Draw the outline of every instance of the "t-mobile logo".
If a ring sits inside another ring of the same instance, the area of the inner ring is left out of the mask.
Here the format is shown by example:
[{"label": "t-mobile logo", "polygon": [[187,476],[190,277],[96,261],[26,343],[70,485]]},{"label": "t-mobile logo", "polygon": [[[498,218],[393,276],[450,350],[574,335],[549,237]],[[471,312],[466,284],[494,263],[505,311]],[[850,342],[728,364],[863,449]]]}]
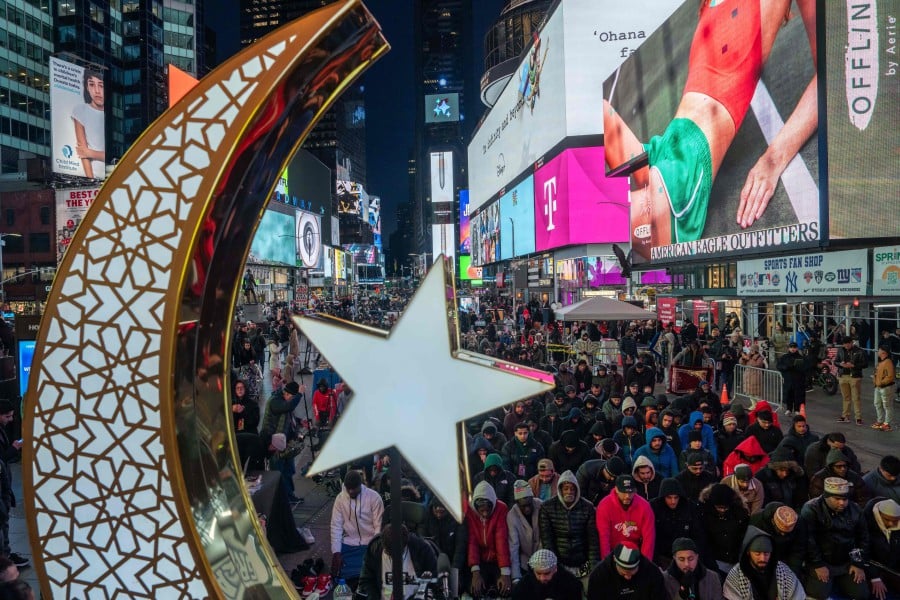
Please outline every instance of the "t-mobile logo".
[{"label": "t-mobile logo", "polygon": [[555,229],[555,225],[553,221],[553,216],[557,209],[557,201],[556,197],[557,191],[557,181],[555,176],[544,183],[544,204],[543,211],[544,215],[548,217],[548,222],[546,228],[547,231],[551,231]]}]

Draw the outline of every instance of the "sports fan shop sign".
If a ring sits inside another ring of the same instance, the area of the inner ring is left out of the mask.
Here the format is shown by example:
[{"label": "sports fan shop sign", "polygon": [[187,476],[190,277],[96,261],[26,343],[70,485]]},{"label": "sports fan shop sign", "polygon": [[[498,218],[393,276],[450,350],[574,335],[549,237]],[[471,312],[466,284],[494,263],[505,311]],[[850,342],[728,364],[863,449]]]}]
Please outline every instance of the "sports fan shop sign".
[{"label": "sports fan shop sign", "polygon": [[737,291],[739,296],[810,296],[865,295],[868,278],[868,264],[867,251],[863,249],[838,252],[794,255],[738,262],[738,274]]}]

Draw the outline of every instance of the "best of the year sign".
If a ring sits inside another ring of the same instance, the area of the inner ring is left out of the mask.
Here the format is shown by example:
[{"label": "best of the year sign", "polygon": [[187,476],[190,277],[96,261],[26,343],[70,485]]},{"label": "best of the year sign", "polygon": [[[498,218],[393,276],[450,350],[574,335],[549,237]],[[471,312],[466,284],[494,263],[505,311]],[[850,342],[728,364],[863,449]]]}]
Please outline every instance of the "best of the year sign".
[{"label": "best of the year sign", "polygon": [[873,250],[873,295],[900,295],[900,245],[896,246],[878,247]]},{"label": "best of the year sign", "polygon": [[810,296],[865,295],[868,279],[868,259],[866,249],[837,252],[793,255],[738,262],[738,281],[737,290],[739,296]]}]

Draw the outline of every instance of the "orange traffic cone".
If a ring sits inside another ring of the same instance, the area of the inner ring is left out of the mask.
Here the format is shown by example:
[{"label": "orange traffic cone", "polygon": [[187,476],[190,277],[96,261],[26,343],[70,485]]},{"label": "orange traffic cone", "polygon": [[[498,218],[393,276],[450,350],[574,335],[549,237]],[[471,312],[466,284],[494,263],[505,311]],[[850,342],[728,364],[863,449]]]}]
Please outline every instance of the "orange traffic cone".
[{"label": "orange traffic cone", "polygon": [[720,397],[720,403],[722,406],[726,406],[730,403],[727,390],[727,386],[723,383],[721,396]]},{"label": "orange traffic cone", "polygon": [[799,414],[805,418],[806,418],[806,410],[805,403],[801,403],[800,406],[799,410]]}]

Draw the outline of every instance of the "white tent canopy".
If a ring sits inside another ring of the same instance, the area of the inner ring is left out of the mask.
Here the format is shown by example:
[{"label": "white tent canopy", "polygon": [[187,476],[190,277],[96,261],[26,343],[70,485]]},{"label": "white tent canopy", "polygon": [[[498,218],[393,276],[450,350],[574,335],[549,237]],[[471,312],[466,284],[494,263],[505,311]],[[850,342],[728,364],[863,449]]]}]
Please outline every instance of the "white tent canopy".
[{"label": "white tent canopy", "polygon": [[609,297],[595,296],[555,311],[556,318],[564,321],[625,320],[636,320],[657,319],[657,314],[628,303],[620,301]]}]

